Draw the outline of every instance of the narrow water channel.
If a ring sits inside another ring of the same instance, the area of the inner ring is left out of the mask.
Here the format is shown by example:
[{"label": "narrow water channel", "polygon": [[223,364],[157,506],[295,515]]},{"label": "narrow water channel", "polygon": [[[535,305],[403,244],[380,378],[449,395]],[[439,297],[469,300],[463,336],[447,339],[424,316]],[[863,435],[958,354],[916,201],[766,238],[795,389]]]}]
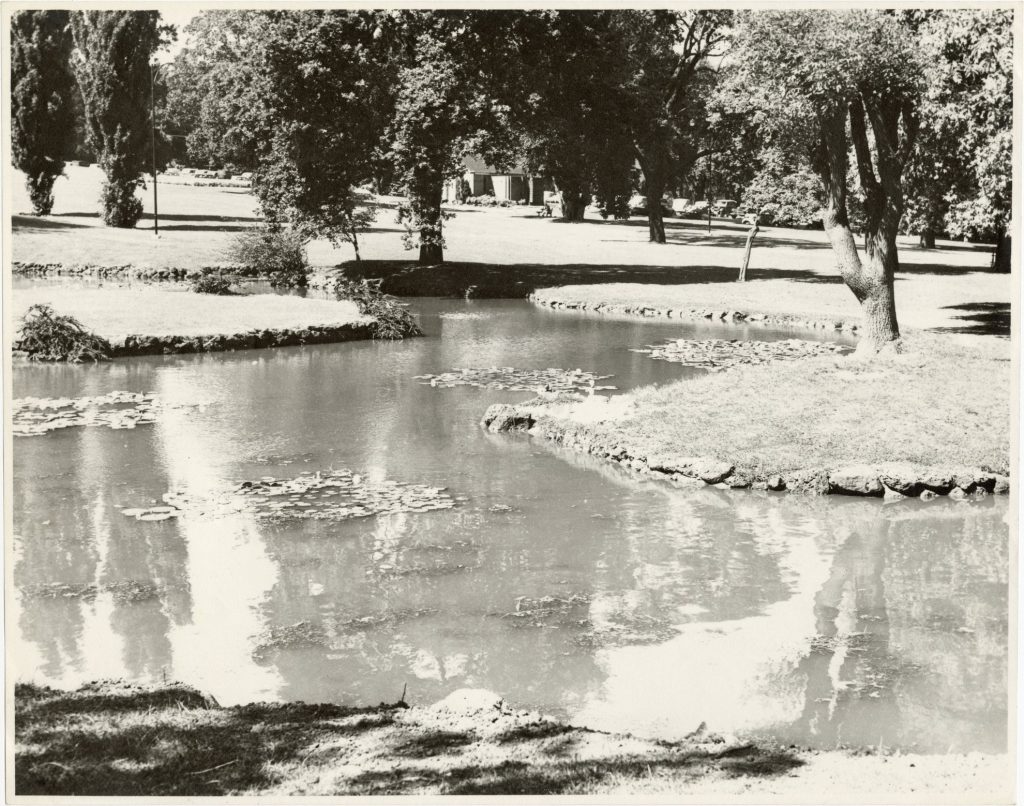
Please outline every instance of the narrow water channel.
[{"label": "narrow water channel", "polygon": [[[595,728],[677,739],[704,722],[714,731],[764,736],[815,747],[883,745],[932,752],[1006,750],[1008,534],[1006,498],[900,503],[703,489],[677,490],[520,436],[489,435],[477,423],[489,403],[525,399],[530,393],[424,385],[413,376],[465,367],[568,368],[610,374],[619,389],[673,380],[694,372],[629,350],[674,338],[787,338],[807,334],[554,313],[517,301],[416,300],[413,304],[429,337],[400,343],[358,343],[206,355],[124,359],[95,367],[18,365],[13,374],[14,397],[77,397],[119,390],[154,392],[164,403],[202,406],[167,409],[155,423],[130,430],[71,428],[14,440],[14,632],[7,637],[14,679],[67,686],[102,677],[183,681],[212,693],[223,705],[264,699],[368,704],[397,699],[406,686],[410,703],[429,703],[460,687],[490,688],[518,707],[541,710]],[[343,520],[261,520],[246,512],[146,522],[123,516],[119,509],[150,506],[172,490],[199,497],[230,489],[245,481],[344,469],[366,478],[446,487],[454,508]]]}]

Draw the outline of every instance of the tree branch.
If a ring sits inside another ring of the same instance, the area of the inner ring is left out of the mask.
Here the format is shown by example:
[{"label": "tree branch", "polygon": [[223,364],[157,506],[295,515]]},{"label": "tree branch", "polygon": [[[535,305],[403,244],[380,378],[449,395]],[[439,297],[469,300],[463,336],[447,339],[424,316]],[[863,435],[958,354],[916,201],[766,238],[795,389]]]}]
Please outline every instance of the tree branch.
[{"label": "tree branch", "polygon": [[851,134],[855,149],[858,172],[861,184],[865,191],[870,196],[881,192],[881,187],[874,173],[870,149],[866,133],[864,104],[859,97],[849,103],[849,115],[851,127]]}]

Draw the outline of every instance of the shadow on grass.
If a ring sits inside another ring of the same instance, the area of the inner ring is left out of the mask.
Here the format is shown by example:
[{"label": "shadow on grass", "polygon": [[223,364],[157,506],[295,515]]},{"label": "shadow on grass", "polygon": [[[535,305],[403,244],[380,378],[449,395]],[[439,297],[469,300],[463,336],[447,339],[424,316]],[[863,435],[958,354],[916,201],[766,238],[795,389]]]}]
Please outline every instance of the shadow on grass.
[{"label": "shadow on grass", "polygon": [[79,229],[88,227],[88,225],[56,220],[46,217],[39,217],[30,215],[12,214],[11,219],[13,232],[28,232],[36,230]]},{"label": "shadow on grass", "polygon": [[15,690],[15,788],[17,795],[168,796],[218,796],[264,792],[280,785],[300,791],[347,765],[360,764],[357,775],[340,777],[321,794],[350,795],[405,794],[485,795],[556,794],[591,791],[600,784],[640,788],[653,777],[684,780],[705,774],[769,777],[788,772],[804,762],[787,752],[748,745],[718,753],[709,747],[666,742],[648,743],[643,750],[623,752],[620,738],[558,724],[519,726],[487,741],[471,731],[431,729],[396,718],[398,706],[357,709],[333,705],[263,704],[221,708],[191,688],[174,685],[151,691],[100,682],[69,693],[20,683]]},{"label": "shadow on grass", "polygon": [[978,273],[991,274],[1007,274],[991,265],[981,266],[957,266],[935,263],[902,263],[899,270],[898,274],[928,274],[940,276],[961,276]]},{"label": "shadow on grass", "polygon": [[976,335],[990,335],[1010,338],[1011,332],[1011,324],[1012,316],[1010,303],[998,302],[977,302],[944,307],[943,310],[951,310],[964,311],[966,315],[954,317],[969,324],[959,326],[945,326],[930,329],[936,332]]},{"label": "shadow on grass", "polygon": [[[215,795],[271,787],[280,777],[272,765],[300,762],[318,742],[387,727],[394,721],[393,709],[355,709],[332,705],[264,704],[218,709],[196,692],[183,686],[151,692],[62,692],[21,684],[16,687],[15,732],[21,747],[15,762],[15,784],[17,795]],[[333,721],[356,716],[345,724]]]},{"label": "shadow on grass", "polygon": [[[524,298],[538,288],[566,285],[621,283],[680,285],[694,283],[733,283],[739,271],[736,266],[696,265],[525,264],[504,265],[469,262],[448,262],[440,265],[422,266],[413,261],[364,260],[358,263],[349,260],[338,267],[352,279],[381,279],[384,293],[400,296],[463,296],[477,298]],[[782,279],[812,283],[837,284],[842,282],[840,277],[795,270],[754,268],[748,271],[747,280]]]}]

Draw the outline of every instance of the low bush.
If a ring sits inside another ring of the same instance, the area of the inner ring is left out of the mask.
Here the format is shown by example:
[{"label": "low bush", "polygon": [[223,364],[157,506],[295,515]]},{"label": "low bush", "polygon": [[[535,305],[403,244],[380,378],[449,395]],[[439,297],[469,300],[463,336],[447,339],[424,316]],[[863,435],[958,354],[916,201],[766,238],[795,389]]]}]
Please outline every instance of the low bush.
[{"label": "low bush", "polygon": [[255,228],[239,234],[228,247],[228,255],[231,261],[241,265],[246,272],[254,276],[267,278],[274,287],[305,287],[308,282],[309,270],[304,239],[297,233],[289,229]]},{"label": "low bush", "polygon": [[228,277],[221,274],[208,270],[204,270],[204,272],[192,282],[191,288],[192,292],[219,295],[235,295],[235,292],[231,290],[232,280]]},{"label": "low bush", "polygon": [[86,360],[96,361],[109,360],[111,349],[110,344],[103,338],[89,331],[73,317],[57,315],[49,305],[35,303],[26,311],[16,340],[13,345],[14,350],[24,352],[31,361],[63,361],[77,363]]},{"label": "low bush", "polygon": [[334,279],[333,290],[338,299],[350,300],[358,306],[360,313],[376,318],[376,323],[373,329],[373,338],[378,339],[401,339],[412,336],[422,335],[422,331],[407,308],[394,297],[383,293],[376,284],[365,280],[353,280],[343,277]]}]

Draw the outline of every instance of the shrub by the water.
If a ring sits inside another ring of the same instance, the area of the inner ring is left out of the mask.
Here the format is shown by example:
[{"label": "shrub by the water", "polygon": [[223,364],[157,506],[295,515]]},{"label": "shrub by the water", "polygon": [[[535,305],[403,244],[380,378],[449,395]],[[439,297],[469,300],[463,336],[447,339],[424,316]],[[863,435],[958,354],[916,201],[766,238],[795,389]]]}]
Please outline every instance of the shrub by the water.
[{"label": "shrub by the water", "polygon": [[243,266],[247,272],[260,277],[266,277],[272,285],[279,287],[305,287],[308,281],[309,267],[306,255],[305,242],[301,235],[289,229],[255,228],[239,234],[229,246],[228,253],[231,260]]},{"label": "shrub by the water", "polygon": [[422,335],[422,331],[407,308],[395,298],[380,291],[376,285],[364,280],[352,280],[339,276],[334,282],[333,289],[338,299],[347,299],[357,304],[360,313],[376,318],[376,323],[373,328],[373,337],[381,339],[401,339],[412,336]]},{"label": "shrub by the water", "polygon": [[191,286],[191,290],[197,293],[220,295],[233,295],[236,293],[231,290],[231,279],[220,274],[210,271],[206,271],[194,280]]},{"label": "shrub by the water", "polygon": [[98,361],[109,360],[110,344],[103,338],[89,331],[73,317],[56,314],[49,305],[35,304],[28,309],[23,319],[18,338],[13,345],[14,349],[25,352],[30,360],[80,362],[86,360]]}]

